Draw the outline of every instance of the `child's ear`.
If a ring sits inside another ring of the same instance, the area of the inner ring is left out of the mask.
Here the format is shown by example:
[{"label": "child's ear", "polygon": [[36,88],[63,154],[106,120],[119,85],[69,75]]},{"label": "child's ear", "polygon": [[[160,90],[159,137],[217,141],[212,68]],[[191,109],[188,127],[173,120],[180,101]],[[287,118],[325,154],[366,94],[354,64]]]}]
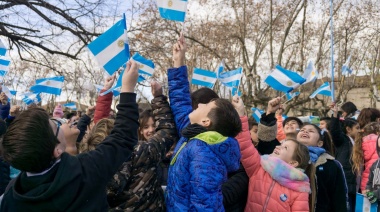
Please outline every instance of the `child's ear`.
[{"label": "child's ear", "polygon": [[288,163],[295,168],[298,167],[299,163],[296,161],[292,161]]},{"label": "child's ear", "polygon": [[318,147],[322,147],[323,145],[323,141],[318,141],[317,145]]},{"label": "child's ear", "polygon": [[208,127],[211,125],[211,120],[208,118],[204,118],[203,120],[202,118],[201,125],[207,128]]}]

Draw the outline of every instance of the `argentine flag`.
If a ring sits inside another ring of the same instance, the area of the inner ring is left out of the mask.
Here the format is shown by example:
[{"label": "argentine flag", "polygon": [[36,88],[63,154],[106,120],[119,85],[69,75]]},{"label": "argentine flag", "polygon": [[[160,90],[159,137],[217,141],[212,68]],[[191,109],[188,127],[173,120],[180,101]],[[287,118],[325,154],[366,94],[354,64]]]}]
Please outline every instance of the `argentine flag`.
[{"label": "argentine flag", "polygon": [[377,207],[378,203],[377,202],[373,204],[370,203],[367,197],[366,198],[363,194],[357,193],[356,194],[356,201],[355,212],[377,212]]},{"label": "argentine flag", "polygon": [[[122,86],[122,79],[125,69],[120,73],[120,74],[116,83],[116,85],[112,87],[108,90],[100,94],[102,96],[103,96],[111,92],[111,90],[114,94],[115,96],[115,92],[119,92],[118,94],[119,96],[120,92],[118,89],[120,89]],[[138,80],[137,82],[139,83],[145,80],[145,78],[140,75],[138,76]]]},{"label": "argentine flag", "polygon": [[227,87],[231,87],[229,88],[235,87],[239,87],[241,79],[243,73],[243,69],[242,67],[238,68],[238,69],[222,73],[219,74],[219,79],[221,83]]},{"label": "argentine flag", "polygon": [[0,77],[4,77],[7,74],[9,69],[10,61],[2,58],[0,58]]},{"label": "argentine flag", "polygon": [[105,69],[110,76],[115,72],[129,60],[129,47],[127,33],[126,22],[125,17],[119,21],[104,33],[101,35],[88,45],[88,48],[95,57],[99,65]]},{"label": "argentine flag", "polygon": [[239,95],[238,96],[240,97],[241,96],[241,92],[239,91],[237,87],[233,87],[229,89],[231,90],[231,96]]},{"label": "argentine flag", "polygon": [[216,71],[217,75],[217,78],[219,78],[220,74],[224,71],[224,67],[225,63],[224,65],[224,59],[223,59],[218,67]]},{"label": "argentine flag", "polygon": [[352,70],[349,68],[350,58],[351,60],[351,55],[350,55],[347,60],[346,62],[342,67],[342,73],[343,75],[347,75],[352,74]]},{"label": "argentine flag", "polygon": [[300,92],[296,92],[292,93],[286,93],[287,101],[289,101],[300,94]]},{"label": "argentine flag", "polygon": [[3,85],[2,86],[2,92],[4,92],[6,96],[10,99],[13,98],[14,94],[8,89],[9,88]]},{"label": "argentine flag", "polygon": [[[114,98],[115,97],[117,96],[120,95],[120,89],[122,87],[120,87],[118,88],[117,88],[113,90],[112,90]],[[94,85],[97,90],[97,92],[100,92],[103,88],[105,86],[99,85],[95,85],[97,84]]]},{"label": "argentine flag", "polygon": [[137,53],[135,53],[132,57],[131,59],[135,61],[139,66],[139,73],[141,74],[145,74],[149,76],[151,76],[153,75],[155,66],[152,60],[149,60],[145,58],[139,54]]},{"label": "argentine flag", "polygon": [[315,81],[318,77],[318,72],[315,68],[313,63],[310,59],[306,68],[302,77],[306,79],[306,82],[304,84]]},{"label": "argentine flag", "polygon": [[251,109],[253,113],[252,115],[254,119],[255,119],[257,123],[261,123],[260,122],[261,117],[264,112],[264,111],[257,108],[251,108]]},{"label": "argentine flag", "polygon": [[331,96],[331,91],[329,82],[326,82],[320,86],[313,94],[311,94],[310,98],[315,98],[315,96],[319,94],[320,95]]},{"label": "argentine flag", "polygon": [[165,19],[175,21],[184,22],[187,10],[187,0],[157,0],[157,3],[159,11],[161,17]]},{"label": "argentine flag", "polygon": [[58,76],[56,77],[47,78],[37,79],[36,81],[36,85],[33,86],[29,89],[32,91],[36,93],[47,93],[55,95],[60,95],[62,90],[64,80],[64,76]]},{"label": "argentine flag", "polygon": [[0,38],[0,54],[1,56],[5,56],[7,51],[7,49],[5,45],[4,44]]},{"label": "argentine flag", "polygon": [[63,106],[68,108],[72,110],[77,110],[76,103],[72,102],[71,103],[67,103],[63,105]]},{"label": "argentine flag", "polygon": [[265,80],[266,83],[271,87],[276,90],[288,93],[302,84],[307,80],[305,79],[295,72],[291,71],[285,69],[279,65],[276,65],[276,67],[273,71]]},{"label": "argentine flag", "polygon": [[24,96],[25,97],[21,100],[27,105],[29,105],[34,103],[36,104],[40,102],[41,100],[41,98],[39,93],[25,93]]},{"label": "argentine flag", "polygon": [[197,68],[194,68],[191,84],[198,85],[210,88],[212,89],[217,79],[216,73],[210,71]]}]

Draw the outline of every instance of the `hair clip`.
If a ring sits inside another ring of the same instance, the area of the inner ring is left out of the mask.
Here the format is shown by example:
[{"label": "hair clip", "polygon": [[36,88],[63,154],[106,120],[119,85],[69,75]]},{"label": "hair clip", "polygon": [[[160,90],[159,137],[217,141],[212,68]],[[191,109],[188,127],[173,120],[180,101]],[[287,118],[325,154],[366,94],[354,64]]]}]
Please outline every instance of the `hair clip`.
[{"label": "hair clip", "polygon": [[327,130],[326,129],[322,129],[321,132],[322,137]]},{"label": "hair clip", "polygon": [[312,163],[310,159],[308,162],[308,164],[311,164]]}]

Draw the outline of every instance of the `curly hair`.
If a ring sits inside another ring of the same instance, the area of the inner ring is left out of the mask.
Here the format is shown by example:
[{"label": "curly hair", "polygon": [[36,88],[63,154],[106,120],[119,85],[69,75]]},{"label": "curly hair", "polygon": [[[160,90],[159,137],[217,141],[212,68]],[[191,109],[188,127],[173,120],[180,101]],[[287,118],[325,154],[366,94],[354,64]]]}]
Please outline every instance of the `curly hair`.
[{"label": "curly hair", "polygon": [[87,138],[80,146],[80,153],[87,152],[88,152],[95,149],[97,145],[101,143],[111,132],[114,126],[114,120],[105,118],[99,121],[91,130]]}]

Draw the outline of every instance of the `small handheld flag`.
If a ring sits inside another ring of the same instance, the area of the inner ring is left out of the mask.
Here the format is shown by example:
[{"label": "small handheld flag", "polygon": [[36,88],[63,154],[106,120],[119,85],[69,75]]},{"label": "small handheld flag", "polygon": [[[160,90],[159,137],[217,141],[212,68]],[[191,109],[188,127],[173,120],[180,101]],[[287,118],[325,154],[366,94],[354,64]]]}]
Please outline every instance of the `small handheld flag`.
[{"label": "small handheld flag", "polygon": [[133,60],[138,64],[139,68],[139,73],[141,74],[145,74],[149,76],[151,76],[153,75],[155,66],[152,60],[149,60],[140,55],[141,54],[136,53],[132,56],[131,60]]},{"label": "small handheld flag", "polygon": [[330,88],[330,84],[327,82],[326,82],[320,86],[314,93],[310,95],[310,98],[315,98],[316,94],[317,95],[331,96],[332,93]]},{"label": "small handheld flag", "polygon": [[285,69],[279,65],[276,65],[276,67],[273,71],[265,80],[266,83],[271,87],[276,90],[288,93],[302,84],[307,80],[305,79],[295,72],[288,70]]},{"label": "small handheld flag", "polygon": [[2,92],[4,92],[6,96],[10,99],[13,98],[14,94],[12,94],[12,92],[8,89],[9,88],[3,85],[2,86]]},{"label": "small handheld flag", "polygon": [[306,79],[306,83],[305,81],[304,84],[315,81],[318,77],[318,72],[315,68],[313,62],[310,60],[308,63],[308,64],[302,77]]},{"label": "small handheld flag", "polygon": [[224,59],[222,59],[222,60],[216,71],[217,75],[217,77],[218,79],[221,73],[222,73],[224,69],[224,64],[225,66],[224,61]]},{"label": "small handheld flag", "polygon": [[243,73],[243,69],[242,67],[238,68],[238,69],[222,73],[219,74],[219,79],[221,83],[227,87],[231,87],[229,88],[235,87],[239,87],[241,79]]},{"label": "small handheld flag", "polygon": [[216,74],[216,73],[210,71],[197,68],[194,68],[191,84],[198,85],[210,88],[212,89],[217,79]]},{"label": "small handheld flag", "polygon": [[254,112],[253,113],[252,115],[254,119],[255,119],[257,123],[261,123],[260,122],[261,117],[264,112],[264,111],[257,108],[252,108],[250,109]]},{"label": "small handheld flag", "polygon": [[300,94],[300,92],[296,92],[292,93],[286,93],[287,101],[293,100],[292,99]]},{"label": "small handheld flag", "polygon": [[[103,96],[111,92],[111,91],[114,92],[116,91],[114,90],[118,91],[115,89],[121,88],[122,84],[122,79],[125,69],[120,73],[120,74],[117,81],[115,86],[112,87],[108,90],[100,94],[102,96]],[[138,77],[138,81],[137,81],[138,83],[143,81],[146,79],[140,75]]]},{"label": "small handheld flag", "polygon": [[157,3],[159,11],[161,17],[168,20],[183,22],[185,21],[185,19],[187,8],[187,0],[157,0]]},{"label": "small handheld flag", "polygon": [[29,89],[32,91],[36,93],[47,93],[55,95],[60,95],[62,90],[64,80],[64,76],[58,76],[56,77],[47,78],[37,79],[36,81],[36,85],[33,86]]},{"label": "small handheld flag", "polygon": [[67,103],[63,105],[63,106],[68,108],[72,110],[77,110],[76,103],[72,102],[71,103]]},{"label": "small handheld flag", "polygon": [[26,93],[25,95],[24,93],[24,98],[21,100],[27,105],[29,105],[34,103],[36,104],[40,102],[41,100],[40,94],[38,93]]},{"label": "small handheld flag", "polygon": [[0,58],[0,77],[4,77],[8,72],[10,63],[10,61],[6,59]]},{"label": "small handheld flag", "polygon": [[347,60],[346,62],[342,67],[342,73],[343,75],[347,75],[352,74],[352,70],[349,68],[350,58],[351,60],[351,55],[350,55]]}]

